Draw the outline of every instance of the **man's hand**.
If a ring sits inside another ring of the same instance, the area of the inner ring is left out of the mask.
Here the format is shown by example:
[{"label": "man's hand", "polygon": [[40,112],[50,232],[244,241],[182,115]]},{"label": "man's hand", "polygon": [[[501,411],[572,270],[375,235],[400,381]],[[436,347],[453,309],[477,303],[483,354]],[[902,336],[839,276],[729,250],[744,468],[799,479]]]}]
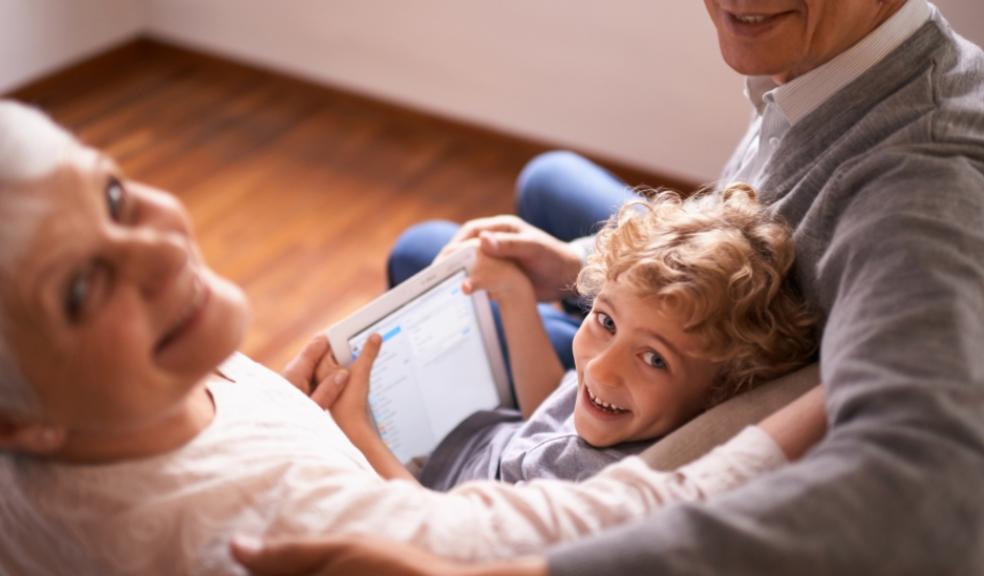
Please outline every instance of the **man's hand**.
[{"label": "man's hand", "polygon": [[481,250],[490,256],[512,260],[522,269],[533,284],[537,298],[542,301],[550,301],[573,295],[572,288],[582,264],[579,252],[576,248],[527,223],[516,216],[501,215],[492,217],[472,220],[463,225],[439,255],[439,259],[461,248],[468,240],[480,238]]},{"label": "man's hand", "polygon": [[549,576],[546,560],[536,558],[519,560],[506,564],[475,566],[458,564],[425,552],[407,544],[363,536],[348,535],[273,542],[265,544],[244,539],[235,539],[231,546],[232,556],[254,576],[470,576]]},{"label": "man's hand", "polygon": [[330,409],[344,388],[349,378],[349,373],[340,367],[334,359],[327,337],[321,333],[312,338],[298,356],[291,360],[285,368],[282,375],[292,384],[310,397],[324,409]]},{"label": "man's hand", "polygon": [[[482,249],[476,252],[476,258],[463,285],[463,290],[466,294],[470,294],[477,290],[486,290],[490,299],[502,305],[508,305],[515,302],[529,299],[533,303],[529,306],[535,306],[535,296],[533,287],[530,280],[521,268],[512,261],[490,256]],[[478,244],[478,239],[465,242]]]}]

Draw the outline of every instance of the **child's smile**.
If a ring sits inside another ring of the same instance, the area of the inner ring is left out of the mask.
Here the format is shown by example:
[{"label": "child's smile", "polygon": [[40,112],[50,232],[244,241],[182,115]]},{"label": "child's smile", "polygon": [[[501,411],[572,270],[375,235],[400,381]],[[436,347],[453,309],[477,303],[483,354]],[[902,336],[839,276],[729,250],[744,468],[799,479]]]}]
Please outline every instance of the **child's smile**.
[{"label": "child's smile", "polygon": [[608,414],[614,416],[624,414],[630,412],[627,408],[624,408],[615,404],[607,402],[595,395],[587,384],[584,384],[583,390],[592,407],[597,409],[604,414]]}]

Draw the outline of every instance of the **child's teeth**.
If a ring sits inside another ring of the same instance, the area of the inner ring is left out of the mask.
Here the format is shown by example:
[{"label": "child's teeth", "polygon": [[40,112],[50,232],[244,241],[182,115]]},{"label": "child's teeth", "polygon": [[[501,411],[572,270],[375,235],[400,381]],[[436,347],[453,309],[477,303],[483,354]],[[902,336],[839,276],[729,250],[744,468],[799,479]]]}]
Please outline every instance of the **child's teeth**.
[{"label": "child's teeth", "polygon": [[615,412],[623,412],[628,410],[613,404],[603,401],[593,394],[589,387],[587,390],[589,397],[593,403],[610,411]]}]

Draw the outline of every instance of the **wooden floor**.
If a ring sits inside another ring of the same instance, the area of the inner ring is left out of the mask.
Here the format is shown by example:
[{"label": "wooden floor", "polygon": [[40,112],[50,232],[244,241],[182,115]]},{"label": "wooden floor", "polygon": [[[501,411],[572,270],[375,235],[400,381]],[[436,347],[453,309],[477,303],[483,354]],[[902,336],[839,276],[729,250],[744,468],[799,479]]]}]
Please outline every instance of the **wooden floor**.
[{"label": "wooden floor", "polygon": [[[384,262],[392,242],[406,226],[430,218],[461,219],[512,211],[514,179],[525,162],[545,147],[469,127],[146,40],[139,40],[15,92],[14,97],[38,104],[87,143],[112,155],[130,177],[173,192],[188,205],[205,258],[217,271],[244,287],[252,304],[253,323],[243,351],[278,370],[313,333],[347,314],[385,289]],[[653,176],[614,168],[629,183],[680,185]]]}]

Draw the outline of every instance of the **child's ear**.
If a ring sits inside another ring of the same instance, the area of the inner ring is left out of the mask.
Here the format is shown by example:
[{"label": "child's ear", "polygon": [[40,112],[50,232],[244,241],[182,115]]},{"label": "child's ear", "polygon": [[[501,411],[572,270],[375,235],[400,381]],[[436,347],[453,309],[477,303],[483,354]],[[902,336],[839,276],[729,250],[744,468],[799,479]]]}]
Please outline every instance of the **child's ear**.
[{"label": "child's ear", "polygon": [[9,451],[40,455],[45,455],[56,451],[64,445],[66,438],[66,432],[64,428],[33,422],[25,422],[14,419],[0,412],[0,451]]}]

